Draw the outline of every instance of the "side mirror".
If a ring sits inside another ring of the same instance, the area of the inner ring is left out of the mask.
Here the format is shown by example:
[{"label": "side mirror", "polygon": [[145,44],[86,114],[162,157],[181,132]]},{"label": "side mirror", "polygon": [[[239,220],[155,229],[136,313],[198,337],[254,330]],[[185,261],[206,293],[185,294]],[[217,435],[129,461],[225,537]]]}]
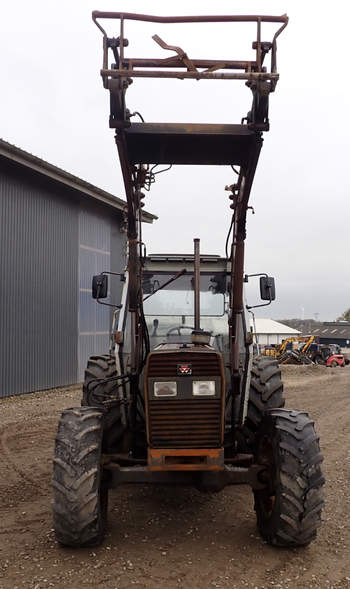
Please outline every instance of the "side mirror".
[{"label": "side mirror", "polygon": [[97,275],[93,276],[92,283],[92,297],[95,299],[100,299],[107,298],[108,292],[108,276],[104,274],[99,274],[101,275]]},{"label": "side mirror", "polygon": [[275,282],[273,277],[265,276],[261,276],[260,279],[260,295],[262,300],[272,301],[275,300],[276,296],[275,291]]}]

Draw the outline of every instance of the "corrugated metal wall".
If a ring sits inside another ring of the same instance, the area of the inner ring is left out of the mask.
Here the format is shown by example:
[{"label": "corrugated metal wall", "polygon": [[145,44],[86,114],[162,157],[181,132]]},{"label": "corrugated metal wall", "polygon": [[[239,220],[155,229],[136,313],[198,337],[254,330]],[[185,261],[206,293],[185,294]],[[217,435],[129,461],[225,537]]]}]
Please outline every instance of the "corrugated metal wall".
[{"label": "corrugated metal wall", "polygon": [[[0,397],[64,385],[81,381],[89,354],[108,353],[109,332],[111,316],[110,308],[97,304],[91,297],[91,275],[110,268],[117,272],[122,270],[125,238],[119,231],[119,214],[113,209],[97,205],[82,198],[75,191],[43,178],[39,175],[14,164],[7,163],[0,159]],[[111,300],[120,302],[120,284],[111,279]]]},{"label": "corrugated metal wall", "polygon": [[19,168],[9,166],[1,168],[0,179],[0,354],[1,361],[0,382],[0,396],[36,390],[75,382],[77,361],[77,321],[78,303],[77,290],[78,252],[76,246],[78,230],[78,205],[73,202],[63,202],[57,190],[33,177],[30,173],[21,173]]},{"label": "corrugated metal wall", "polygon": [[[121,272],[123,268],[121,259],[122,251],[122,238],[119,228],[119,223],[110,216],[108,217],[96,208],[84,208],[79,211],[79,325],[78,380],[82,382],[88,358],[93,354],[108,353],[111,321],[111,312],[109,307],[97,303],[91,296],[91,288],[92,276],[103,271]],[[111,296],[103,302],[120,302],[120,286],[115,277],[109,276],[109,288]]]}]

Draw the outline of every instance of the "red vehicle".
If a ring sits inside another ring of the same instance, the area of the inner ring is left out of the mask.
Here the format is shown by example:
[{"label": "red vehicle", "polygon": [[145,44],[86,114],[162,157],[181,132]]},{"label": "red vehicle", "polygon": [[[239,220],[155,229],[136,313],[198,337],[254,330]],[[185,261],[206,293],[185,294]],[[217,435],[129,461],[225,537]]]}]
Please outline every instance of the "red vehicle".
[{"label": "red vehicle", "polygon": [[326,366],[329,367],[335,367],[340,366],[344,367],[345,365],[345,360],[343,355],[341,354],[333,354],[327,359],[326,364]]}]

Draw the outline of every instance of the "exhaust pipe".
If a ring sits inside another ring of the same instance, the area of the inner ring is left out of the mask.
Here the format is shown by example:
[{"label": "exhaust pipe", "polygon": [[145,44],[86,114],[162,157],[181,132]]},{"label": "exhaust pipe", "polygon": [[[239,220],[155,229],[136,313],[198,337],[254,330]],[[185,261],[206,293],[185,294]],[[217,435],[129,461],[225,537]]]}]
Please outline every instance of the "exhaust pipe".
[{"label": "exhaust pipe", "polygon": [[210,332],[204,331],[200,328],[200,241],[197,237],[194,240],[194,329],[192,333],[192,343],[195,345],[209,345],[211,336]]},{"label": "exhaust pipe", "polygon": [[197,237],[194,240],[194,323],[195,331],[200,331],[200,241]]}]

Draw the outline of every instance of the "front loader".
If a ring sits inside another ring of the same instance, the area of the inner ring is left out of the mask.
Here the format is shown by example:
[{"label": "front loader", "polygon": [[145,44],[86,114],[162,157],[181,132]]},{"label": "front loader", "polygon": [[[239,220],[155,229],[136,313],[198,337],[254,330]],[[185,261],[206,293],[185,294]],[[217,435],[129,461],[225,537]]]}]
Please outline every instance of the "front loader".
[{"label": "front loader", "polygon": [[[108,294],[108,275],[118,273],[123,281],[122,304],[115,308],[110,353],[90,357],[86,370],[81,407],[64,410],[58,426],[53,469],[53,518],[57,541],[66,546],[89,546],[99,544],[104,537],[109,489],[127,483],[174,485],[192,485],[203,491],[221,491],[226,485],[249,484],[254,494],[257,523],[263,539],[276,546],[305,546],[314,539],[321,519],[323,478],[321,468],[322,457],[313,423],[305,412],[285,409],[281,373],[276,360],[253,355],[253,338],[243,294],[246,221],[250,193],[265,131],[269,131],[268,106],[270,93],[274,91],[278,80],[276,60],[277,38],[288,23],[288,16],[197,16],[160,17],[118,12],[93,12],[93,19],[103,35],[103,64],[101,72],[103,83],[110,95],[110,126],[115,132],[127,203],[127,267],[113,272],[102,272],[93,278],[92,296],[100,303]],[[230,227],[226,242],[226,257],[202,254],[198,239],[194,239],[193,253],[146,256],[141,231],[143,199],[163,167],[179,165],[227,165],[234,178],[228,188],[230,203]],[[252,108],[240,122],[232,124],[149,123],[126,107],[127,88],[138,77],[203,81],[244,81],[252,93]],[[255,23],[254,60],[197,59],[154,34],[153,40],[167,53],[165,58],[128,58],[125,30],[129,21],[201,27],[201,23]],[[275,298],[273,278],[260,274],[260,295],[267,305]],[[100,21],[106,19],[120,22],[119,37],[108,37]],[[276,28],[271,41],[263,41],[262,30],[266,23]]]}]

